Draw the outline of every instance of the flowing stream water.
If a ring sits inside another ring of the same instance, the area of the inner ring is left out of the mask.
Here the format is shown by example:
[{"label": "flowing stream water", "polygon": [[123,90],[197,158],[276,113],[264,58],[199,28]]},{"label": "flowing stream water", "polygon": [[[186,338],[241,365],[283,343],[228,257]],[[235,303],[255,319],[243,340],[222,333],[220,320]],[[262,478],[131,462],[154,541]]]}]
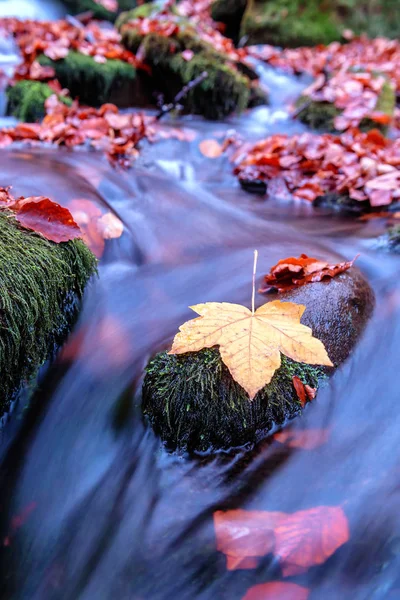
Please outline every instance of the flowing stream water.
[{"label": "flowing stream water", "polygon": [[[292,580],[311,589],[310,599],[400,599],[400,476],[398,367],[400,358],[400,314],[399,257],[377,250],[375,238],[384,228],[380,221],[364,223],[301,203],[261,200],[240,190],[226,158],[205,159],[199,151],[198,141],[233,128],[248,136],[260,137],[272,132],[294,132],[302,129],[288,118],[284,105],[305,83],[259,67],[272,92],[271,106],[219,124],[188,118],[170,124],[191,127],[198,135],[192,143],[170,139],[144,148],[140,159],[130,172],[114,171],[102,156],[94,152],[20,148],[1,152],[0,185],[13,184],[16,195],[47,195],[67,206],[73,198],[86,198],[115,213],[126,227],[121,238],[107,242],[98,275],[88,288],[78,324],[56,361],[43,373],[29,408],[22,414],[16,411],[1,432],[0,562],[3,600],[193,600],[241,600],[249,586],[281,578],[278,564],[269,557],[252,570],[227,571],[224,556],[216,551],[212,515],[215,510],[231,508],[292,512],[322,505],[342,506],[350,523],[350,541],[325,562]],[[374,314],[354,354],[298,419],[289,424],[293,431],[327,430],[328,441],[314,450],[293,449],[269,439],[252,450],[193,458],[168,454],[140,415],[140,390],[144,367],[154,352],[168,347],[179,325],[190,317],[189,305],[212,300],[250,304],[253,248],[259,248],[259,278],[280,258],[304,252],[312,256],[349,260],[359,253],[358,266],[372,284],[377,300]]]}]

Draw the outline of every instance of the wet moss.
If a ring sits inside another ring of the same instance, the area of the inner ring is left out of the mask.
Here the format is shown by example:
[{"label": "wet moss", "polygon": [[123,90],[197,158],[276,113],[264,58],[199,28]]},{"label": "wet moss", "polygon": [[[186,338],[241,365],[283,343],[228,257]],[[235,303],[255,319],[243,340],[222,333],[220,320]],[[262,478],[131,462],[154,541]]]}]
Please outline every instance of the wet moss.
[{"label": "wet moss", "polygon": [[[338,133],[334,126],[334,119],[342,113],[333,103],[312,101],[310,102],[308,96],[300,96],[296,103],[296,107],[300,110],[298,117],[301,121],[313,129],[333,133]],[[389,82],[386,82],[383,87],[376,106],[375,110],[389,116],[391,119],[393,116],[396,102],[395,93]],[[382,133],[386,134],[388,129],[387,125],[381,124],[366,118],[361,121],[359,127],[361,131],[367,131],[373,129],[379,129]]]},{"label": "wet moss", "polygon": [[170,449],[185,449],[189,451],[205,451],[211,449],[224,449],[255,442],[263,437],[275,424],[279,424],[301,412],[301,407],[293,386],[292,378],[295,374],[306,384],[317,387],[319,381],[325,377],[323,370],[319,367],[296,363],[282,355],[282,365],[274,375],[272,381],[250,402],[246,393],[232,378],[227,368],[222,361],[217,347],[183,355],[169,355],[165,352],[159,353],[147,366],[143,389],[143,412],[149,419],[155,430]]},{"label": "wet moss", "polygon": [[382,236],[378,240],[378,247],[381,249],[385,249],[396,254],[400,254],[400,225],[396,225],[389,228],[387,232]]},{"label": "wet moss", "polygon": [[[40,56],[38,60],[41,65],[50,66],[55,69],[56,75],[62,86],[68,89],[73,97],[79,97],[80,101],[91,106],[99,106],[107,102],[112,102],[121,105],[118,101],[118,95],[124,96],[124,87],[134,84],[136,77],[136,68],[130,64],[120,60],[108,60],[104,63],[97,63],[92,57],[71,50],[65,59],[54,61],[44,55]],[[134,95],[129,98],[132,106],[135,102]]]},{"label": "wet moss", "polygon": [[[24,122],[36,122],[41,120],[45,114],[45,101],[55,92],[46,84],[38,81],[22,80],[12,86],[8,87],[6,92],[8,101],[7,110],[7,114],[11,115]],[[61,101],[68,105],[73,102],[70,98],[62,96],[58,96]]]},{"label": "wet moss", "polygon": [[397,16],[398,6],[397,0],[380,0],[376,1],[362,0],[247,0],[247,7],[242,19],[240,36],[246,38],[246,43],[251,44],[268,43],[274,45],[286,47],[293,47],[305,45],[328,44],[335,40],[340,40],[344,29],[352,29],[356,34],[365,33],[371,37],[384,36],[396,38],[400,33],[400,22]]},{"label": "wet moss", "polygon": [[87,282],[96,269],[96,258],[81,240],[55,244],[34,233],[20,228],[12,214],[2,211],[0,215],[0,366],[1,373],[0,396],[0,415],[6,410],[22,384],[32,379],[40,367],[61,341],[69,329],[77,313],[78,303]]},{"label": "wet moss", "polygon": [[319,0],[271,0],[267,2],[263,0],[248,0],[246,10],[241,23],[240,37],[246,37],[246,44],[255,44],[268,43],[274,45],[287,47],[292,46],[313,45],[317,43],[329,43],[334,40],[339,39],[341,30],[340,21],[328,2],[323,3]]},{"label": "wet moss", "polygon": [[[252,84],[250,78],[239,71],[235,64],[223,54],[215,50],[212,45],[201,39],[191,24],[184,19],[180,22],[179,33],[170,37],[161,36],[155,33],[142,36],[133,28],[126,25],[130,20],[154,10],[154,6],[149,4],[141,7],[135,11],[121,15],[117,22],[124,44],[133,52],[137,52],[140,46],[140,52],[144,59],[152,67],[152,83],[154,95],[158,92],[164,95],[166,101],[171,101],[177,93],[187,84],[206,70],[208,77],[191,91],[182,102],[186,111],[195,114],[200,114],[210,119],[221,119],[233,112],[240,112],[249,106]],[[191,50],[195,55],[188,61],[182,57],[183,50]]]}]

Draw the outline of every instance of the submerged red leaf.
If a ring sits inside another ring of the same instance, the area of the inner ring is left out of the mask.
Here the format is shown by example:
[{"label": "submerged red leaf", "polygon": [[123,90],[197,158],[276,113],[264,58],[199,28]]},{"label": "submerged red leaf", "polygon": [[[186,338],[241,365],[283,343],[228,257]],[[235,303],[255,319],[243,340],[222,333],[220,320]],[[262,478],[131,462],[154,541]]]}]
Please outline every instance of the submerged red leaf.
[{"label": "submerged red leaf", "polygon": [[214,522],[217,550],[227,555],[227,569],[254,568],[257,564],[257,558],[270,554],[274,554],[278,558],[284,577],[302,573],[312,566],[324,563],[335,551],[349,540],[349,528],[346,516],[342,508],[338,506],[321,506],[289,514],[281,512],[234,510],[214,512]]},{"label": "submerged red leaf", "polygon": [[81,237],[81,232],[78,226],[74,220],[69,210],[63,207],[47,198],[40,197],[36,198],[32,197],[26,199],[20,203],[15,217],[23,227],[41,234],[47,239],[57,243],[69,241]]},{"label": "submerged red leaf", "polygon": [[253,586],[252,586],[241,600],[307,600],[309,596],[309,589],[306,588],[293,583],[281,582],[270,582]]}]

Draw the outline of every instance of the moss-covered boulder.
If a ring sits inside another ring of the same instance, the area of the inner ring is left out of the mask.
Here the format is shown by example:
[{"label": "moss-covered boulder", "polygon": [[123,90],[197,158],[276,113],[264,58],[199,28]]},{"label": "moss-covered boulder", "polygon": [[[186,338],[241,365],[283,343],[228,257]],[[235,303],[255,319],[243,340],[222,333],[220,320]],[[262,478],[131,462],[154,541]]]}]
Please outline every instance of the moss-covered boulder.
[{"label": "moss-covered boulder", "polygon": [[49,66],[53,68],[61,85],[69,90],[72,97],[78,97],[81,103],[96,107],[108,102],[111,102],[122,108],[136,105],[137,85],[137,72],[133,65],[118,59],[111,59],[99,64],[94,58],[72,50],[64,59],[54,61],[42,54],[37,60],[42,66]]},{"label": "moss-covered boulder", "polygon": [[321,44],[327,44],[335,40],[340,40],[342,33],[345,29],[351,29],[357,33],[365,32],[372,37],[383,35],[396,38],[400,33],[400,22],[397,15],[396,0],[377,0],[372,2],[368,0],[247,0],[247,7],[242,19],[240,36],[246,38],[248,44],[259,44],[266,43],[283,47]]},{"label": "moss-covered boulder", "polygon": [[11,213],[2,210],[0,217],[0,316],[1,323],[0,342],[0,369],[1,373],[0,396],[0,416],[6,411],[22,385],[34,378],[39,368],[61,343],[77,315],[78,302],[90,277],[96,269],[96,258],[82,241],[78,240],[57,244],[47,240],[39,235],[21,228]]},{"label": "moss-covered boulder", "polygon": [[[160,8],[157,4],[146,4],[136,10],[121,14],[116,24],[121,33],[124,45],[134,53],[139,52],[141,57],[151,68],[152,75],[151,79],[153,102],[161,92],[168,103],[183,87],[206,71],[208,77],[191,90],[182,101],[185,111],[190,113],[202,115],[209,119],[221,119],[234,112],[240,112],[247,108],[256,96],[259,104],[263,95],[265,104],[268,98],[260,90],[254,91],[257,86],[257,81],[252,80],[245,68],[241,69],[241,65],[230,58],[225,54],[215,50],[211,43],[203,39],[189,21],[171,13],[172,33],[168,35],[156,32],[142,34],[136,19],[150,16]],[[163,16],[163,26],[167,22],[167,18]],[[190,55],[185,55],[185,51],[190,51]]]},{"label": "moss-covered boulder", "polygon": [[135,8],[138,4],[137,0],[117,0],[118,7],[116,11],[107,9],[101,2],[97,2],[94,0],[65,0],[65,3],[68,9],[74,14],[83,13],[89,11],[93,13],[93,17],[97,19],[104,20],[114,21],[119,12],[129,10]]},{"label": "moss-covered boulder", "polygon": [[387,232],[378,239],[378,244],[380,249],[384,249],[397,254],[400,254],[400,225],[396,225],[389,228]]},{"label": "moss-covered boulder", "polygon": [[[171,451],[177,448],[191,451],[201,451],[226,449],[256,442],[266,436],[271,429],[300,413],[302,408],[293,386],[292,376],[298,376],[304,384],[317,388],[320,381],[327,377],[328,371],[320,367],[296,363],[282,356],[282,364],[269,384],[258,393],[251,403],[244,391],[232,378],[228,370],[222,362],[217,347],[183,355],[169,355],[165,352],[160,353],[148,364],[144,381],[142,409],[156,432]],[[373,294],[368,284],[357,269],[353,268],[333,279],[305,286],[283,295],[268,295],[265,299],[279,299],[303,304],[307,307],[301,321],[312,328],[314,336],[323,341],[335,366],[341,364],[349,355],[373,310],[374,300]]]},{"label": "moss-covered boulder", "polygon": [[[6,91],[7,99],[7,114],[16,118],[24,122],[36,122],[42,120],[45,115],[45,101],[55,93],[50,86],[43,82],[27,80],[22,80],[8,87]],[[58,94],[58,98],[67,105],[71,105],[73,101],[69,98]]]},{"label": "moss-covered boulder", "polygon": [[[335,118],[341,115],[343,111],[337,108],[334,103],[323,101],[312,100],[307,95],[301,95],[296,102],[297,116],[303,123],[316,130],[333,133],[338,133],[335,127]],[[388,122],[392,121],[396,104],[396,96],[393,88],[388,81],[383,86],[374,111],[388,117]],[[367,131],[373,129],[379,129],[382,133],[386,134],[388,130],[388,124],[385,122],[378,122],[368,118],[364,118],[360,121],[359,128],[362,131]]]}]

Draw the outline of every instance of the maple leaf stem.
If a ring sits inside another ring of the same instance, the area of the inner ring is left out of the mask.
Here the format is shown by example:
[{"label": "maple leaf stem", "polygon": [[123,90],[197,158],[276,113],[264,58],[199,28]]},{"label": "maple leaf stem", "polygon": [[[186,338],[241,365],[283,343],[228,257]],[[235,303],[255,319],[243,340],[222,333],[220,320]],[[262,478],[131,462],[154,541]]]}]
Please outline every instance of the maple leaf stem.
[{"label": "maple leaf stem", "polygon": [[254,250],[254,260],[253,267],[252,288],[252,313],[254,316],[255,310],[255,281],[257,264],[258,256],[258,250]]}]

